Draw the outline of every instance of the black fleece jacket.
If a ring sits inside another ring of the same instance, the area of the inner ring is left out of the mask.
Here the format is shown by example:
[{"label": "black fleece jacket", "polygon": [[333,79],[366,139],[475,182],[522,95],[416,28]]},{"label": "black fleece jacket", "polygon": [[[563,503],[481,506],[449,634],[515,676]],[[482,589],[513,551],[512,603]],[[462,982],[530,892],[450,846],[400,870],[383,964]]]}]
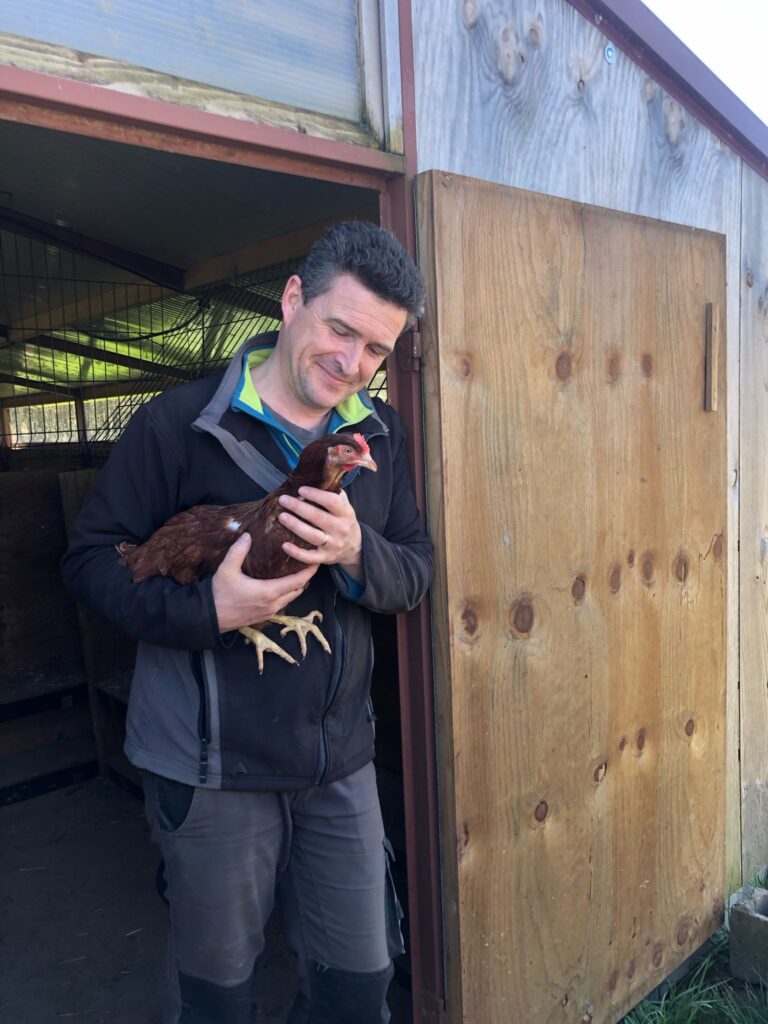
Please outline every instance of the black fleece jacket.
[{"label": "black fleece jacket", "polygon": [[360,474],[346,489],[361,525],[363,540],[364,593],[351,601],[344,577],[337,569],[322,567],[290,610],[293,615],[319,609],[332,652],[330,656],[310,637],[307,657],[297,668],[267,654],[263,676],[258,673],[254,652],[238,633],[219,634],[209,578],[186,586],[161,576],[135,585],[128,569],[119,565],[115,545],[124,540],[142,542],[174,513],[198,504],[225,504],[258,499],[268,491],[257,464],[263,455],[282,474],[290,471],[267,426],[245,413],[230,409],[228,399],[242,363],[242,349],[226,374],[178,387],[140,408],[121,437],[74,526],[70,547],[62,563],[65,581],[73,595],[140,641],[127,722],[126,752],[135,765],[184,782],[224,788],[294,789],[340,778],[360,768],[373,757],[373,734],[369,692],[372,657],[369,611],[397,613],[411,609],[424,597],[432,575],[432,546],[420,520],[410,483],[401,421],[392,408],[375,399],[371,416],[354,426],[367,437],[379,472]]}]

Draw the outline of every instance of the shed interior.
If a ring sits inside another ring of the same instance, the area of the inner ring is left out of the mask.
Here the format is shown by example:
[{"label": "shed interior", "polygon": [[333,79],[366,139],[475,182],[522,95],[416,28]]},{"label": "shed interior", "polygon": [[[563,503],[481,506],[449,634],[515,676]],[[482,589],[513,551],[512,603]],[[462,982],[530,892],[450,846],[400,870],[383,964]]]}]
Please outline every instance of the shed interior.
[{"label": "shed interior", "polygon": [[[379,220],[378,193],[357,187],[210,161],[9,122],[0,122],[0,693],[0,801],[9,805],[102,774],[140,796],[139,779],[120,751],[135,643],[86,609],[78,608],[63,588],[58,567],[70,525],[113,444],[137,406],[160,391],[222,367],[243,339],[279,327],[279,298],[285,278],[328,223],[349,217]],[[378,771],[385,823],[396,850],[401,901],[406,899],[402,776],[395,620],[381,617],[374,622]],[[386,371],[380,371],[371,388],[386,398]],[[408,978],[405,957],[400,976]]]}]

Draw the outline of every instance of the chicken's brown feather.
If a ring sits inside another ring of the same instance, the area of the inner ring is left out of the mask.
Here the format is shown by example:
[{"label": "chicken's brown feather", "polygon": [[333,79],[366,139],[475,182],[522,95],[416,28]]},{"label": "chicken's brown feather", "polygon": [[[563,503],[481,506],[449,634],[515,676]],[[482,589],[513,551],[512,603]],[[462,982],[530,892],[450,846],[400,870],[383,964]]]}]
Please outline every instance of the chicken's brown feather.
[{"label": "chicken's brown feather", "polygon": [[127,542],[119,546],[122,554],[121,564],[130,567],[135,583],[159,575],[171,577],[178,583],[187,584],[213,574],[234,542],[247,530],[254,540],[243,565],[243,573],[257,579],[274,579],[297,571],[306,566],[285,554],[281,545],[288,540],[304,548],[312,547],[281,524],[278,517],[283,510],[278,498],[284,494],[297,495],[301,485],[339,491],[343,469],[327,470],[326,461],[329,446],[349,445],[359,452],[361,444],[350,435],[336,434],[319,439],[304,449],[298,466],[281,486],[260,500],[229,505],[198,505],[176,514],[154,532],[146,542],[134,548]]}]

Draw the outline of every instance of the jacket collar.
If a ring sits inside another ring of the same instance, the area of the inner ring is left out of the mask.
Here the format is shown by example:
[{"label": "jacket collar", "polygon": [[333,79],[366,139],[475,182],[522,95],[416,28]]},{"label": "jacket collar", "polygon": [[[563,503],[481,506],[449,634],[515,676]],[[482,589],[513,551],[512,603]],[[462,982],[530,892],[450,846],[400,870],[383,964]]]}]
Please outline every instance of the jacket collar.
[{"label": "jacket collar", "polygon": [[[236,464],[261,487],[270,492],[286,480],[286,473],[274,465],[248,441],[237,440],[220,422],[230,408],[246,412],[271,426],[269,414],[264,411],[259,396],[253,387],[248,391],[250,358],[265,360],[277,343],[277,331],[247,339],[234,355],[214,394],[192,425],[193,430],[208,433],[216,437]],[[330,432],[344,431],[352,426],[366,437],[389,433],[388,428],[376,411],[366,389],[362,389],[356,395],[337,406],[331,419]]]}]

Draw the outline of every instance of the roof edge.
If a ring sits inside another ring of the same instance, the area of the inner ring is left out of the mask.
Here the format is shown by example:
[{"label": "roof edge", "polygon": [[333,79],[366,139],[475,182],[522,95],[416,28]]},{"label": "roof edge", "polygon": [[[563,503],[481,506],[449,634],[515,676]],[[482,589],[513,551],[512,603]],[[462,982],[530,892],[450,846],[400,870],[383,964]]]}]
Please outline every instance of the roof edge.
[{"label": "roof edge", "polygon": [[648,8],[639,0],[569,0],[567,1],[641,67],[755,170],[768,180],[768,126],[741,100]]}]

